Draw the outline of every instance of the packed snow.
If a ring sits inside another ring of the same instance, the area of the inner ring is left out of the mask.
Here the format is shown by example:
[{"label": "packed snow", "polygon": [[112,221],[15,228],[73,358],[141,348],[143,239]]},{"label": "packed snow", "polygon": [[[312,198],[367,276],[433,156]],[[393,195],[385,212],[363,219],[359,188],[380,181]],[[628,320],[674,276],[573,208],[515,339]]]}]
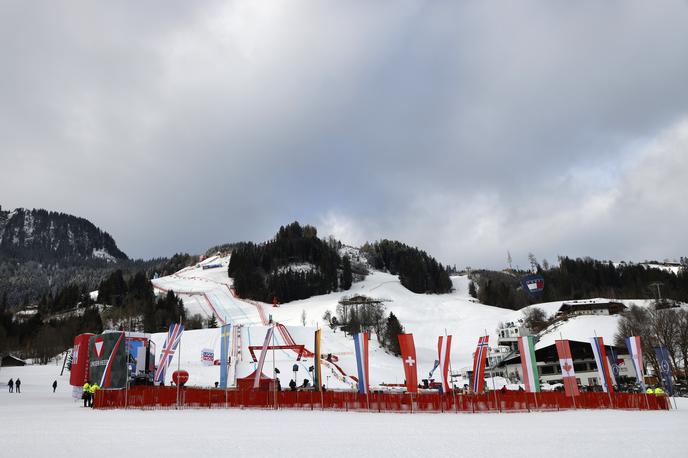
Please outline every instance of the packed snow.
[{"label": "packed snow", "polygon": [[[58,457],[93,456],[221,456],[372,456],[609,456],[621,453],[625,456],[684,457],[688,442],[685,428],[688,422],[688,399],[677,399],[678,411],[622,411],[610,410],[485,414],[418,414],[280,410],[179,410],[149,411],[95,410],[82,407],[81,401],[72,399],[66,370],[64,376],[59,376],[61,365],[60,361],[46,366],[6,367],[0,369],[0,380],[4,386],[9,378],[22,379],[22,394],[9,394],[5,385],[0,393],[0,433],[1,455],[14,458],[43,456]],[[57,393],[52,394],[53,379],[58,381]]]}]

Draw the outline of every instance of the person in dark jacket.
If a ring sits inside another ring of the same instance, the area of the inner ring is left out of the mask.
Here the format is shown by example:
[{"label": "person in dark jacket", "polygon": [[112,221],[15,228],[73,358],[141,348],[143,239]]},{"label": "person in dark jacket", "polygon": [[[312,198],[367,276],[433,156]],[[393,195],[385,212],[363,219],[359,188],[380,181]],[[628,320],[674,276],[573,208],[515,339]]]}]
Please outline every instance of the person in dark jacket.
[{"label": "person in dark jacket", "polygon": [[292,391],[296,391],[296,383],[293,379],[291,380],[290,381],[289,386],[291,390]]},{"label": "person in dark jacket", "polygon": [[53,391],[53,393],[55,393],[57,386],[57,381],[55,380],[52,385]]},{"label": "person in dark jacket", "polygon": [[19,378],[15,381],[16,394],[21,392],[20,389],[21,382]]},{"label": "person in dark jacket", "polygon": [[12,378],[11,378],[7,384],[9,388],[9,393],[12,393],[14,388],[14,382]]}]

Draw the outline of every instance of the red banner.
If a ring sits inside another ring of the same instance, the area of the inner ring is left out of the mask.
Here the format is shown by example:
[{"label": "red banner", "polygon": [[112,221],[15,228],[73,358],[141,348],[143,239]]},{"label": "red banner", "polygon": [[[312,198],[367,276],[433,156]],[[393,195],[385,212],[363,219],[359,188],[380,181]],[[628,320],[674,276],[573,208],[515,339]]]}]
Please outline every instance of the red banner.
[{"label": "red banner", "polygon": [[398,337],[401,349],[403,363],[406,380],[407,391],[414,393],[418,391],[416,354],[414,342],[412,334],[399,334]]},{"label": "red banner", "polygon": [[81,390],[83,386],[88,380],[89,354],[89,340],[94,334],[90,333],[86,333],[75,336],[71,362],[70,377],[70,385],[76,388],[73,393],[76,398],[81,397]]},{"label": "red banner", "polygon": [[578,396],[579,392],[573,364],[573,360],[570,349],[569,340],[556,340],[555,343],[560,362],[564,387],[567,396]]}]

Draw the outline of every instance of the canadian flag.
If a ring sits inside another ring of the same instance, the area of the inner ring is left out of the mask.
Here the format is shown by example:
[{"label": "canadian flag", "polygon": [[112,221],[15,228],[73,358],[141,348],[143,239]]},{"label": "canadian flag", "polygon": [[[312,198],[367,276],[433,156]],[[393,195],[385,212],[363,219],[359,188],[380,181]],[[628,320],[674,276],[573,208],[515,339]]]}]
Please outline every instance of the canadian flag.
[{"label": "canadian flag", "polygon": [[399,334],[398,337],[400,345],[406,381],[407,391],[415,393],[418,391],[416,354],[414,342],[412,334]]},{"label": "canadian flag", "polygon": [[555,342],[562,372],[562,377],[565,390],[567,396],[577,396],[579,393],[577,382],[575,375],[574,367],[570,349],[569,340],[556,340]]}]

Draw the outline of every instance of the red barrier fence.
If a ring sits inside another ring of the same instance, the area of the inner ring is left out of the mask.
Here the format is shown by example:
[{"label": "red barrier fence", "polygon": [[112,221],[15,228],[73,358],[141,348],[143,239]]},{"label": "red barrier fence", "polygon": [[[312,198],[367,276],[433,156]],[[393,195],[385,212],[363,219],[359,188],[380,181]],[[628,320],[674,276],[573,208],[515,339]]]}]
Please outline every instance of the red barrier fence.
[{"label": "red barrier fence", "polygon": [[172,408],[259,408],[267,409],[344,410],[388,412],[515,412],[575,409],[599,409],[670,410],[670,405],[667,397],[632,393],[615,393],[610,396],[605,393],[582,393],[574,399],[561,392],[528,393],[517,391],[505,392],[491,392],[480,395],[443,394],[435,392],[407,393],[372,393],[367,396],[355,392],[333,391],[318,392],[314,391],[281,391],[276,393],[269,391],[235,390],[192,388],[181,388],[177,400],[177,389],[173,387],[159,387],[137,386],[126,390],[97,390],[95,400],[95,408],[167,409]]}]

